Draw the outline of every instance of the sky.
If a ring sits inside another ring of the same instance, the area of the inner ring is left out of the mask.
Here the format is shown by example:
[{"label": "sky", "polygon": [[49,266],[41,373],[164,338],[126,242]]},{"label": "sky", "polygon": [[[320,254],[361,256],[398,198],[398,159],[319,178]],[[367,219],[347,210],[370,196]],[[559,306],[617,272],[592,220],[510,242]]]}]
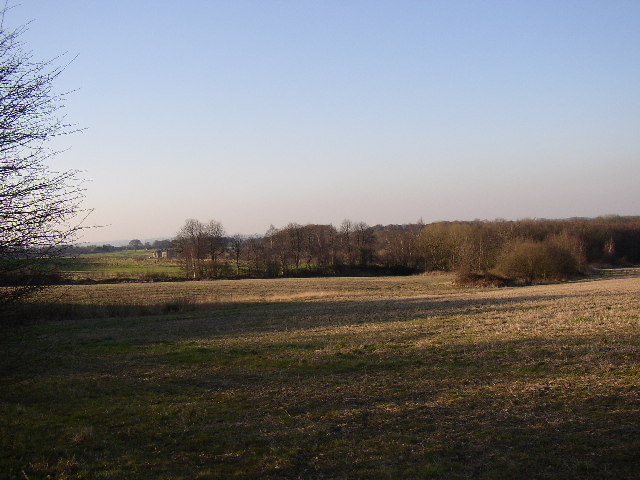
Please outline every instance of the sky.
[{"label": "sky", "polygon": [[4,18],[5,28],[31,23],[22,40],[36,59],[57,58],[61,64],[71,61],[54,87],[69,94],[64,111],[65,120],[85,130],[59,140],[62,151],[51,163],[54,170],[78,169],[87,181],[85,206],[94,210],[80,241],[92,242],[173,237],[187,218],[222,221],[227,233],[255,234],[292,222],[338,224],[346,218],[374,225],[446,220],[591,217],[610,214],[640,215],[640,1],[511,1],[401,0],[181,1],[20,0]]}]

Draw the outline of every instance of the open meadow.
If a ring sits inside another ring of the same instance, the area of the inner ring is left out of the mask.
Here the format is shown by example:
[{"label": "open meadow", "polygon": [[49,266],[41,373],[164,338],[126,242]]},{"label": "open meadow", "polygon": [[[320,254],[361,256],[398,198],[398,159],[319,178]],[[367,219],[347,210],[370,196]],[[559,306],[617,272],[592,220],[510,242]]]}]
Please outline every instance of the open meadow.
[{"label": "open meadow", "polygon": [[0,477],[11,479],[54,478],[58,479],[333,478],[554,478],[640,478],[640,269],[607,270],[582,281],[514,288],[465,288],[453,286],[451,275],[437,274],[406,277],[289,279],[78,285],[59,286],[44,292],[21,312],[32,321],[4,328],[0,342]]},{"label": "open meadow", "polygon": [[79,281],[92,281],[121,280],[128,279],[141,281],[179,279],[184,278],[184,270],[181,262],[173,259],[158,259],[150,258],[153,252],[149,250],[126,250],[113,252],[64,256],[47,259],[47,263],[54,266],[56,272],[62,277],[68,280]]}]

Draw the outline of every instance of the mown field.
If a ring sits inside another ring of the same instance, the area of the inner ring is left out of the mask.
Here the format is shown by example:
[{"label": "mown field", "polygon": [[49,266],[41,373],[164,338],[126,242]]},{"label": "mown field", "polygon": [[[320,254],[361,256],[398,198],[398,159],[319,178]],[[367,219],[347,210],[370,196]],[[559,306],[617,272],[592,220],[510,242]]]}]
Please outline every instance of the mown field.
[{"label": "mown field", "polygon": [[62,286],[45,293],[23,315],[33,315],[29,324],[5,328],[0,343],[0,478],[114,479],[275,478],[597,478],[640,478],[640,270],[627,268],[575,283],[500,289],[455,288],[446,274],[407,277],[294,279]]}]

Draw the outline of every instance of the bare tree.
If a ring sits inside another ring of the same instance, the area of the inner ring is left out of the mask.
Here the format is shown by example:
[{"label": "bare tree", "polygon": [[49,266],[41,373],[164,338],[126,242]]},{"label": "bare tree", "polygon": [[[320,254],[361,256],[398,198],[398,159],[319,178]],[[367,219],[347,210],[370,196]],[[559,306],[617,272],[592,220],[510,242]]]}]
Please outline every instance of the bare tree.
[{"label": "bare tree", "polygon": [[285,229],[276,229],[276,233],[272,236],[274,248],[278,259],[281,271],[282,276],[288,275],[289,271],[290,244],[287,232]]},{"label": "bare tree", "polygon": [[311,253],[316,259],[317,265],[325,269],[329,266],[333,267],[335,263],[335,251],[337,247],[336,237],[337,233],[335,228],[331,225],[310,225],[309,227],[311,231],[310,246]]},{"label": "bare tree", "polygon": [[373,247],[375,243],[375,238],[371,229],[365,222],[358,222],[353,227],[356,246],[359,257],[359,262],[361,266],[365,266],[372,261],[373,255]]},{"label": "bare tree", "polygon": [[263,239],[263,247],[262,251],[265,268],[265,273],[270,276],[276,276],[280,274],[281,268],[279,261],[282,259],[285,263],[282,267],[283,276],[286,268],[286,252],[280,240],[280,231],[274,226],[271,224]]},{"label": "bare tree", "polygon": [[11,295],[2,294],[0,302],[6,302],[29,291],[39,283],[37,272],[44,263],[41,258],[51,257],[75,240],[85,213],[80,206],[85,194],[77,171],[55,172],[50,169],[48,163],[58,152],[50,148],[51,140],[58,136],[73,132],[72,127],[63,123],[60,112],[64,105],[65,94],[54,93],[53,84],[65,67],[55,66],[55,60],[41,62],[33,59],[32,54],[25,50],[21,40],[25,27],[9,30],[4,25],[5,11],[0,12],[0,261],[3,281],[10,284],[22,283],[22,288],[13,290]]},{"label": "bare tree", "polygon": [[250,274],[252,273],[257,276],[266,270],[267,253],[265,252],[266,248],[266,243],[263,238],[257,236],[253,236],[246,239],[244,243],[244,246]]},{"label": "bare tree", "polygon": [[187,277],[194,279],[200,279],[204,274],[204,269],[203,260],[206,254],[206,234],[205,227],[200,221],[193,219],[188,219],[178,233],[176,239],[181,254],[185,262],[185,269]]},{"label": "bare tree", "polygon": [[243,236],[239,234],[235,234],[231,239],[231,245],[235,259],[236,267],[236,276],[240,276],[240,259],[245,240]]},{"label": "bare tree", "polygon": [[353,266],[355,263],[355,258],[353,254],[353,224],[352,220],[344,219],[340,227],[340,234],[341,244],[345,257],[345,263]]},{"label": "bare tree", "polygon": [[421,231],[418,241],[424,260],[424,267],[425,271],[442,270],[449,270],[453,268],[452,262],[453,250],[448,224],[443,222],[426,225]]},{"label": "bare tree", "polygon": [[407,236],[401,226],[394,225],[378,233],[378,237],[380,241],[380,249],[378,253],[379,257],[384,260],[384,263],[387,268],[408,265],[408,255],[409,257]]},{"label": "bare tree", "polygon": [[288,235],[287,242],[295,266],[296,274],[298,274],[304,245],[304,227],[296,222],[290,223],[284,228]]},{"label": "bare tree", "polygon": [[304,228],[304,244],[303,249],[307,271],[311,271],[312,267],[312,262],[315,257],[316,263],[319,264],[319,256],[317,247],[317,243],[318,233],[315,225],[308,224]]},{"label": "bare tree", "polygon": [[215,278],[218,274],[218,261],[219,257],[225,250],[225,230],[221,223],[215,220],[211,220],[204,226],[206,247],[211,260],[211,276]]}]

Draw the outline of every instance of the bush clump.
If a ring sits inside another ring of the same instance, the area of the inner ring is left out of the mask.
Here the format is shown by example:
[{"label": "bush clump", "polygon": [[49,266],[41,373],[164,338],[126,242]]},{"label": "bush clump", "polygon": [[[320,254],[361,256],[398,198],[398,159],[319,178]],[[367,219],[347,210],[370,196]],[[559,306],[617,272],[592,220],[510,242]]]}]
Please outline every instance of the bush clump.
[{"label": "bush clump", "polygon": [[500,275],[528,283],[566,280],[574,276],[585,273],[586,263],[582,247],[579,240],[566,234],[562,234],[549,237],[543,241],[525,240],[517,241],[505,248],[496,265],[496,270]]},{"label": "bush clump", "polygon": [[509,279],[497,274],[489,272],[485,272],[479,273],[466,270],[458,270],[456,275],[455,284],[463,286],[486,287],[504,287],[509,286],[513,283]]}]

